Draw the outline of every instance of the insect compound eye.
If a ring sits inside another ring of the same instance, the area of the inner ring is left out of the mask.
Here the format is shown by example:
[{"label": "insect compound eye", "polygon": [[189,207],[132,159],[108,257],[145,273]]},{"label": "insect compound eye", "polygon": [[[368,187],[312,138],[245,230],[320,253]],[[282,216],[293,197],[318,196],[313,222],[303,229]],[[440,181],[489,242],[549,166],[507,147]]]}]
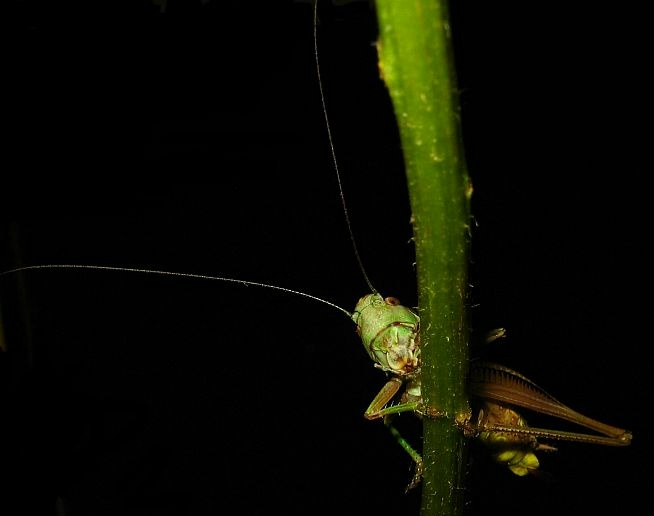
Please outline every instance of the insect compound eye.
[{"label": "insect compound eye", "polygon": [[386,297],[385,300],[386,304],[393,306],[400,305],[400,302],[398,298],[392,297]]}]

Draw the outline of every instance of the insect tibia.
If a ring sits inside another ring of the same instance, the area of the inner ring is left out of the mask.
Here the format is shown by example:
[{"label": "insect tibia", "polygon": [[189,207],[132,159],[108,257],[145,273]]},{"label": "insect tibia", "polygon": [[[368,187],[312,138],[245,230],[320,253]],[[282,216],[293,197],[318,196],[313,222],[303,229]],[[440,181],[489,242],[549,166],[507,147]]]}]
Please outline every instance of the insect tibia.
[{"label": "insect tibia", "polygon": [[624,435],[616,438],[603,436],[599,436],[574,432],[528,427],[523,428],[507,427],[499,425],[494,425],[483,428],[489,431],[510,433],[518,435],[526,435],[539,438],[554,440],[567,441],[581,443],[596,444],[608,446],[626,446],[630,444],[631,440],[631,433],[626,430]]}]

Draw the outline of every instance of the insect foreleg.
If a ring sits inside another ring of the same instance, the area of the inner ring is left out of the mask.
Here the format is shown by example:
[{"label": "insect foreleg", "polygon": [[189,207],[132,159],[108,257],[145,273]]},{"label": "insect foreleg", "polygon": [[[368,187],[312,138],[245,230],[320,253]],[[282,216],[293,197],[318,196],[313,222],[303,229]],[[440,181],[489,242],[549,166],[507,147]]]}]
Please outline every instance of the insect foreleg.
[{"label": "insect foreleg", "polygon": [[399,404],[386,407],[402,386],[404,381],[397,377],[393,377],[386,383],[375,397],[364,414],[367,419],[372,420],[382,418],[385,425],[397,442],[407,453],[415,463],[415,470],[414,475],[406,490],[407,491],[418,485],[422,477],[423,471],[423,460],[421,456],[398,431],[391,423],[394,415],[404,412],[418,412],[422,404],[420,398],[404,393]]},{"label": "insect foreleg", "polygon": [[[399,445],[411,458],[415,464],[415,469],[413,477],[406,489],[408,492],[420,483],[424,469],[422,457],[400,433],[392,424],[392,420],[395,415],[404,412],[413,412],[420,416],[423,415],[423,405],[420,393],[420,383],[415,379],[403,380],[398,377],[393,377],[386,383],[375,397],[364,414],[367,419],[371,420],[383,418],[384,423]],[[406,382],[406,388],[398,404],[387,406],[400,389]]]},{"label": "insect foreleg", "polygon": [[386,383],[375,397],[364,413],[365,419],[373,420],[381,418],[392,414],[396,414],[404,412],[420,412],[422,404],[420,399],[403,400],[400,404],[385,407],[397,393],[404,382],[399,377],[393,377]]},{"label": "insect foreleg", "polygon": [[424,469],[423,460],[420,454],[406,441],[395,427],[391,423],[391,417],[384,418],[384,422],[391,434],[402,448],[406,451],[415,463],[415,469],[413,477],[405,491],[407,492],[417,486],[421,481]]}]

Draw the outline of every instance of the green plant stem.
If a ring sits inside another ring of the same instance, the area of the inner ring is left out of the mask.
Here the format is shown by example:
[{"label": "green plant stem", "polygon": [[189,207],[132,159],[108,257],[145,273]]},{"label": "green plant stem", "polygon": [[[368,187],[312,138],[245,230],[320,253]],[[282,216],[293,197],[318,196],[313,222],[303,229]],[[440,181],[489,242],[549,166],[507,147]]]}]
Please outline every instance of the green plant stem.
[{"label": "green plant stem", "polygon": [[425,468],[421,514],[460,514],[462,510],[463,438],[453,421],[469,412],[465,388],[468,330],[465,308],[466,301],[471,187],[467,175],[460,133],[453,55],[449,29],[447,2],[443,0],[376,0],[380,34],[379,47],[380,69],[391,95],[400,131],[410,193],[416,251],[421,324],[422,380],[423,395],[427,409],[446,413],[447,418],[423,417],[424,436],[423,453]]}]

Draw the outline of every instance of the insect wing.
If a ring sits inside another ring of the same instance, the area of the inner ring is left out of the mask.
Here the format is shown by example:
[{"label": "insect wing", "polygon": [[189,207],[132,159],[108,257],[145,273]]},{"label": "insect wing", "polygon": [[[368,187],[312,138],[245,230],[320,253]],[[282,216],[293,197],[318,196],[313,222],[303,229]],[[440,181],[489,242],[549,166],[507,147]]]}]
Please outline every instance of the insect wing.
[{"label": "insect wing", "polygon": [[469,374],[469,393],[474,396],[528,409],[573,423],[593,430],[608,437],[608,439],[594,436],[579,437],[586,435],[570,432],[552,431],[536,429],[529,429],[532,435],[565,440],[582,440],[599,444],[618,446],[625,446],[631,444],[631,432],[594,420],[575,411],[557,400],[524,376],[504,366],[491,363],[480,362],[472,365]]}]

